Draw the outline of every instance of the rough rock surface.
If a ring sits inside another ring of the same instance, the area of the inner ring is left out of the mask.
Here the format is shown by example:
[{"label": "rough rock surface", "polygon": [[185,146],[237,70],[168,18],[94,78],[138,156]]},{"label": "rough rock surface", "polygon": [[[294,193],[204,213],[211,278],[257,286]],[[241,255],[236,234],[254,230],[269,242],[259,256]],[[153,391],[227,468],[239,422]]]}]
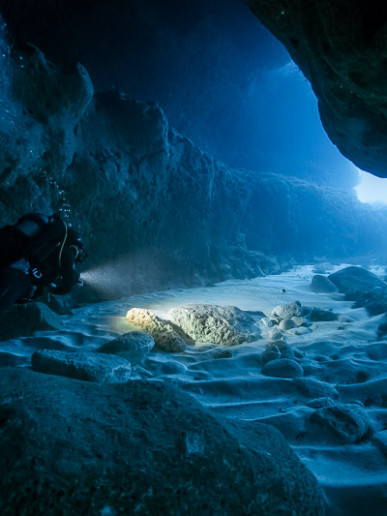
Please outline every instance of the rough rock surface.
[{"label": "rough rock surface", "polygon": [[129,361],[132,365],[140,363],[147,357],[155,345],[155,342],[152,336],[144,332],[136,331],[132,331],[119,336],[117,338],[107,342],[98,348],[97,351],[101,353],[117,355],[124,358]]},{"label": "rough rock surface", "polygon": [[8,474],[0,476],[0,510],[2,514],[46,514],[59,511],[64,514],[131,514],[134,508],[139,514],[182,515],[195,514],[214,515],[255,514],[265,516],[277,514],[319,515],[324,513],[322,498],[316,480],[302,464],[275,428],[258,424],[223,425],[221,420],[216,420],[191,397],[161,382],[131,381],[123,385],[100,385],[35,373],[27,370],[4,368],[0,377],[0,397],[5,401],[0,407],[2,427],[0,438],[1,453],[0,468]]},{"label": "rough rock surface", "polygon": [[353,295],[358,292],[362,293],[367,292],[376,292],[387,293],[387,284],[377,276],[371,272],[360,267],[351,266],[340,270],[328,276],[329,280],[336,285],[340,292],[349,295]]},{"label": "rough rock surface", "polygon": [[310,81],[319,101],[319,109],[322,122],[331,140],[337,145],[341,152],[359,167],[382,177],[387,177],[387,114],[385,85],[387,81],[387,70],[385,64],[385,56],[387,49],[387,39],[386,6],[378,2],[354,2],[350,0],[335,2],[324,0],[313,2],[302,0],[248,0],[251,9],[273,34],[284,43],[291,56]]},{"label": "rough rock surface", "polygon": [[154,340],[156,349],[160,351],[173,352],[180,352],[186,349],[187,345],[193,345],[194,343],[193,339],[178,326],[171,322],[162,320],[150,311],[145,309],[133,308],[126,313],[126,320],[130,326],[137,328],[151,335]]},{"label": "rough rock surface", "polygon": [[303,314],[303,312],[300,301],[295,301],[295,302],[283,305],[279,305],[272,309],[272,317],[279,321],[284,320],[290,319],[293,317],[301,317]]},{"label": "rough rock surface", "polygon": [[108,383],[124,383],[129,380],[131,373],[131,365],[125,358],[112,355],[89,352],[73,352],[53,350],[43,350],[33,352],[31,359],[32,368],[34,371],[51,374],[58,375],[80,380]]},{"label": "rough rock surface", "polygon": [[358,404],[345,404],[337,403],[337,404],[318,409],[311,415],[311,421],[323,426],[326,430],[330,430],[341,443],[357,443],[366,435],[369,429],[369,421],[366,412]]},{"label": "rough rock surface", "polygon": [[84,238],[89,257],[85,265],[89,270],[83,291],[100,299],[115,298],[145,289],[196,283],[202,278],[213,281],[234,277],[252,277],[263,273],[278,272],[292,260],[304,261],[318,255],[343,259],[357,255],[361,248],[385,257],[387,253],[387,240],[383,238],[387,215],[363,206],[349,193],[291,178],[229,168],[201,151],[171,128],[162,110],[155,104],[131,100],[116,91],[95,94],[86,70],[81,67],[63,67],[49,62],[35,47],[13,53],[0,37],[2,66],[0,80],[0,224],[13,223],[28,210],[67,212]]},{"label": "rough rock surface", "polygon": [[311,283],[311,289],[313,292],[320,293],[327,293],[335,292],[339,291],[335,284],[331,281],[325,276],[318,274],[317,274],[313,276]]},{"label": "rough rock surface", "polygon": [[246,342],[257,340],[260,336],[259,329],[255,319],[245,312],[234,306],[198,305],[185,305],[171,310],[169,314],[173,323],[180,327],[194,340],[201,343],[229,346],[237,345]]}]

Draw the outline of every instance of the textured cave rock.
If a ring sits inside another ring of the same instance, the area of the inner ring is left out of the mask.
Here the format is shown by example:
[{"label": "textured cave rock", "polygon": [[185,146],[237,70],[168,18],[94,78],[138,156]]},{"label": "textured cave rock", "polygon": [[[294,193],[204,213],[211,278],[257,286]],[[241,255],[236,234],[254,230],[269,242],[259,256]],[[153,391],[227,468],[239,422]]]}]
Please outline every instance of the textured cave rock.
[{"label": "textured cave rock", "polygon": [[313,2],[306,0],[249,0],[250,7],[263,24],[284,44],[294,60],[310,81],[319,101],[320,116],[325,129],[331,139],[343,154],[359,167],[381,177],[387,177],[387,111],[386,94],[387,72],[386,60],[387,46],[387,6],[375,0],[363,2],[324,0]]},{"label": "textured cave rock", "polygon": [[80,62],[87,68],[97,91],[104,91],[113,85],[133,98],[145,101],[155,101],[162,107],[174,129],[195,141],[195,145],[231,166],[317,179],[322,183],[345,187],[357,179],[356,172],[329,142],[319,121],[315,99],[309,87],[289,60],[286,50],[254,17],[245,0],[199,0],[183,3],[179,0],[108,0],[57,0],[53,3],[46,0],[0,0],[0,10],[13,41],[20,47],[29,42],[40,48],[51,61],[69,63]]},{"label": "textured cave rock", "polygon": [[[247,342],[257,340],[261,337],[256,318],[234,306],[223,306],[211,305],[198,304],[194,305],[183,305],[173,309],[169,313],[172,322],[183,329],[188,335],[198,343],[213,344],[227,346],[232,346]],[[261,312],[258,317],[263,315]]]},{"label": "textured cave rock", "polygon": [[25,369],[3,368],[0,380],[0,395],[4,402],[0,407],[1,430],[0,437],[1,450],[0,467],[7,474],[0,477],[0,508],[3,514],[102,514],[185,515],[192,514],[215,515],[253,514],[260,515],[279,515],[283,514],[314,515],[324,514],[322,496],[316,480],[291,450],[280,433],[274,427],[248,422],[233,423],[214,418],[190,396],[160,381],[132,381],[118,385],[103,385],[33,372]]},{"label": "textured cave rock", "polygon": [[89,257],[85,265],[90,271],[88,297],[113,298],[146,289],[221,280],[233,277],[245,278],[280,270],[294,261],[302,262],[325,258],[341,260],[364,255],[386,256],[387,248],[384,228],[387,220],[386,210],[377,212],[359,203],[353,194],[291,178],[230,168],[200,150],[173,129],[161,109],[155,104],[132,100],[116,91],[95,94],[85,68],[54,65],[36,48],[30,46],[22,53],[12,53],[2,39],[3,50],[0,79],[0,225],[14,222],[27,211],[66,211],[84,238]]}]

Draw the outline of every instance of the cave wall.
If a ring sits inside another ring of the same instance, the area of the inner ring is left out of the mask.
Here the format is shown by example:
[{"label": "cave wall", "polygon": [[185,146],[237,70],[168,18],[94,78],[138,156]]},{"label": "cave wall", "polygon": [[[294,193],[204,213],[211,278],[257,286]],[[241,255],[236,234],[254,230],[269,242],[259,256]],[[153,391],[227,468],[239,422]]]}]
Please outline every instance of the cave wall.
[{"label": "cave wall", "polygon": [[155,104],[132,100],[115,90],[96,94],[87,72],[82,66],[59,66],[47,61],[43,53],[34,47],[12,53],[3,41],[3,63],[1,81],[0,144],[0,224],[12,223],[27,211],[61,211],[71,219],[84,237],[89,258],[85,266],[89,269],[110,264],[120,270],[118,283],[105,294],[109,297],[152,288],[244,277],[281,270],[292,263],[377,255],[385,258],[387,245],[383,230],[387,220],[386,211],[377,212],[360,204],[353,194],[287,177],[269,174],[259,175],[248,170],[232,169],[199,150],[191,141],[177,133],[169,124],[162,110]]},{"label": "cave wall", "polygon": [[352,166],[340,154],[325,135],[320,123],[315,98],[307,82],[290,62],[290,58],[283,46],[261,25],[250,11],[245,0],[197,0],[191,3],[172,0],[57,0],[51,3],[44,0],[0,0],[0,11],[4,16],[16,46],[31,42],[41,49],[50,60],[69,64],[80,62],[87,69],[97,92],[109,89],[113,85],[133,98],[145,101],[157,101],[175,129],[191,139],[197,146],[231,166],[306,178],[335,186],[353,185],[357,178]]},{"label": "cave wall", "polygon": [[387,73],[387,5],[375,0],[365,1],[342,0],[338,2],[334,0],[321,0],[314,2],[307,0],[249,0],[250,7],[259,19],[286,47],[292,57],[309,80],[318,99],[320,116],[325,129],[330,138],[344,155],[360,168],[381,177],[387,177],[387,108],[386,95]]}]

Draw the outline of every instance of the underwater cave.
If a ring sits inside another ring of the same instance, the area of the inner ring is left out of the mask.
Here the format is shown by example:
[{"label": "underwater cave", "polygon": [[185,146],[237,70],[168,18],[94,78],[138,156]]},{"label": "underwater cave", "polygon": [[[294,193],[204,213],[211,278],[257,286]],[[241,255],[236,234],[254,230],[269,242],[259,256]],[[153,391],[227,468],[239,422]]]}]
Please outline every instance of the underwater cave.
[{"label": "underwater cave", "polygon": [[175,0],[0,0],[0,400],[1,480],[0,509],[1,515],[274,515],[385,516],[387,510],[387,9],[375,1],[225,0],[186,2]]}]

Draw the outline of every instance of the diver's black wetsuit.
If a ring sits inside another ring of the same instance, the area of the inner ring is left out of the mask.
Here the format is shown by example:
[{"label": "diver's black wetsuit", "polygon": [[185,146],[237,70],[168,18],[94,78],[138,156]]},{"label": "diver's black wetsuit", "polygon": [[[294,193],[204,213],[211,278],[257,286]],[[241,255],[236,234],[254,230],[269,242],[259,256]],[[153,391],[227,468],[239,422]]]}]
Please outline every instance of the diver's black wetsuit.
[{"label": "diver's black wetsuit", "polygon": [[16,302],[23,302],[34,299],[42,295],[45,289],[54,294],[67,294],[79,280],[79,275],[75,267],[76,262],[82,261],[85,256],[81,239],[77,233],[56,214],[49,217],[45,215],[33,213],[24,216],[13,226],[6,226],[0,229],[0,313]]}]

